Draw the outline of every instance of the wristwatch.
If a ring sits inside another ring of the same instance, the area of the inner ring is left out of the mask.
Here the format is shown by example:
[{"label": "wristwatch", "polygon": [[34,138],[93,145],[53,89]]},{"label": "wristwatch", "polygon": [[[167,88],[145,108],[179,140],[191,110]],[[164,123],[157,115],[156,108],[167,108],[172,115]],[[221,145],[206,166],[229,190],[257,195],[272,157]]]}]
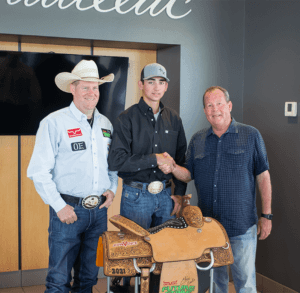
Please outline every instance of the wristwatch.
[{"label": "wristwatch", "polygon": [[272,220],[273,216],[273,214],[265,214],[261,213],[261,217],[263,217],[267,219]]}]

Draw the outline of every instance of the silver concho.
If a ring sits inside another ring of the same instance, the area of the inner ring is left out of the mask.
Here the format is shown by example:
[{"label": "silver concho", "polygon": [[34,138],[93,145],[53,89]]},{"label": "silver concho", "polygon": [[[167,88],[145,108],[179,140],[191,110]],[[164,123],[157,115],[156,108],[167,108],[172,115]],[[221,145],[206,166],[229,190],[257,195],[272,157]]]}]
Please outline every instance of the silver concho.
[{"label": "silver concho", "polygon": [[86,209],[93,209],[97,207],[100,203],[100,196],[95,195],[91,195],[86,197],[82,200],[82,206]]},{"label": "silver concho", "polygon": [[153,194],[157,194],[161,192],[163,189],[163,183],[159,181],[155,181],[151,182],[148,186],[148,191]]}]

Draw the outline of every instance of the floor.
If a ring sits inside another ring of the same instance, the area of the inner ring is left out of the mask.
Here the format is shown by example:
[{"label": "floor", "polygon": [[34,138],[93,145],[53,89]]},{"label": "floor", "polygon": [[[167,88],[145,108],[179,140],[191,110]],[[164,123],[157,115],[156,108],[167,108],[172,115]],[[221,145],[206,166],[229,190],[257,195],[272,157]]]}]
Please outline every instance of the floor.
[{"label": "floor", "polygon": [[[0,293],[43,293],[45,290],[45,286],[43,285],[41,285],[39,286],[22,287],[14,288],[0,289]],[[93,293],[104,293],[107,291],[106,288],[106,280],[105,278],[103,279],[99,279],[97,284],[93,289]],[[236,293],[234,286],[231,282],[229,285],[229,293]],[[205,292],[208,293],[209,291]],[[259,293],[261,292],[256,292]]]}]

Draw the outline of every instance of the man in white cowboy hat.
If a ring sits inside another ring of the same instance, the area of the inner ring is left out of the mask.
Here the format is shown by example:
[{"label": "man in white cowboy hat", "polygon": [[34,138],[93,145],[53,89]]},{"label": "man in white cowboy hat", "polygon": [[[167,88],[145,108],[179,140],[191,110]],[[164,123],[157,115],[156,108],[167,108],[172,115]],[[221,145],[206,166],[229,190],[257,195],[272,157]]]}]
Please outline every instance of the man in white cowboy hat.
[{"label": "man in white cowboy hat", "polygon": [[[64,72],[57,75],[55,81],[58,88],[73,95],[73,100],[70,106],[52,113],[41,121],[36,137],[36,141],[32,157],[26,175],[33,180],[36,189],[44,202],[50,206],[49,243],[49,266],[45,292],[92,292],[92,288],[97,282],[98,268],[95,264],[98,238],[107,228],[107,209],[112,203],[117,187],[117,172],[111,172],[108,168],[107,158],[113,130],[112,125],[106,117],[100,114],[96,108],[99,98],[99,84],[113,81],[114,75],[109,75],[100,79],[97,67],[94,61],[81,60],[75,67],[71,73]],[[74,268],[74,280],[72,289],[70,285],[72,268]]]},{"label": "man in white cowboy hat", "polygon": [[[176,111],[163,105],[161,100],[168,87],[167,71],[163,66],[157,63],[152,63],[144,67],[141,73],[141,78],[138,85],[143,94],[138,104],[132,106],[119,115],[115,125],[114,135],[108,159],[110,169],[117,171],[119,176],[123,179],[123,188],[121,202],[121,214],[137,223],[145,229],[159,225],[174,217],[172,211],[178,208],[175,197],[171,195],[171,184],[172,174],[164,174],[159,167],[164,164],[173,164],[172,156],[178,165],[184,165],[187,143],[181,119]],[[175,195],[185,195],[186,185],[174,177]],[[164,152],[168,152],[169,157],[164,156]],[[127,277],[124,283],[128,284]]]}]

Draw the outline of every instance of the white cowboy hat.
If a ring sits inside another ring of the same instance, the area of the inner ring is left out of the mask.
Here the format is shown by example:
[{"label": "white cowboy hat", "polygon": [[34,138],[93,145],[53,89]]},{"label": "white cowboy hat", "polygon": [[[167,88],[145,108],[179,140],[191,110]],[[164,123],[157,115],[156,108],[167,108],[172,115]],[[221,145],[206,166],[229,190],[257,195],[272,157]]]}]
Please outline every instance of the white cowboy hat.
[{"label": "white cowboy hat", "polygon": [[99,75],[97,66],[95,62],[91,60],[90,61],[86,60],[82,60],[75,66],[71,73],[67,72],[63,72],[58,74],[55,78],[55,82],[58,88],[65,92],[70,93],[70,84],[74,82],[79,80],[96,82],[100,85],[106,82],[112,82],[114,79],[114,74],[112,73],[108,75],[101,78],[99,78]]}]

